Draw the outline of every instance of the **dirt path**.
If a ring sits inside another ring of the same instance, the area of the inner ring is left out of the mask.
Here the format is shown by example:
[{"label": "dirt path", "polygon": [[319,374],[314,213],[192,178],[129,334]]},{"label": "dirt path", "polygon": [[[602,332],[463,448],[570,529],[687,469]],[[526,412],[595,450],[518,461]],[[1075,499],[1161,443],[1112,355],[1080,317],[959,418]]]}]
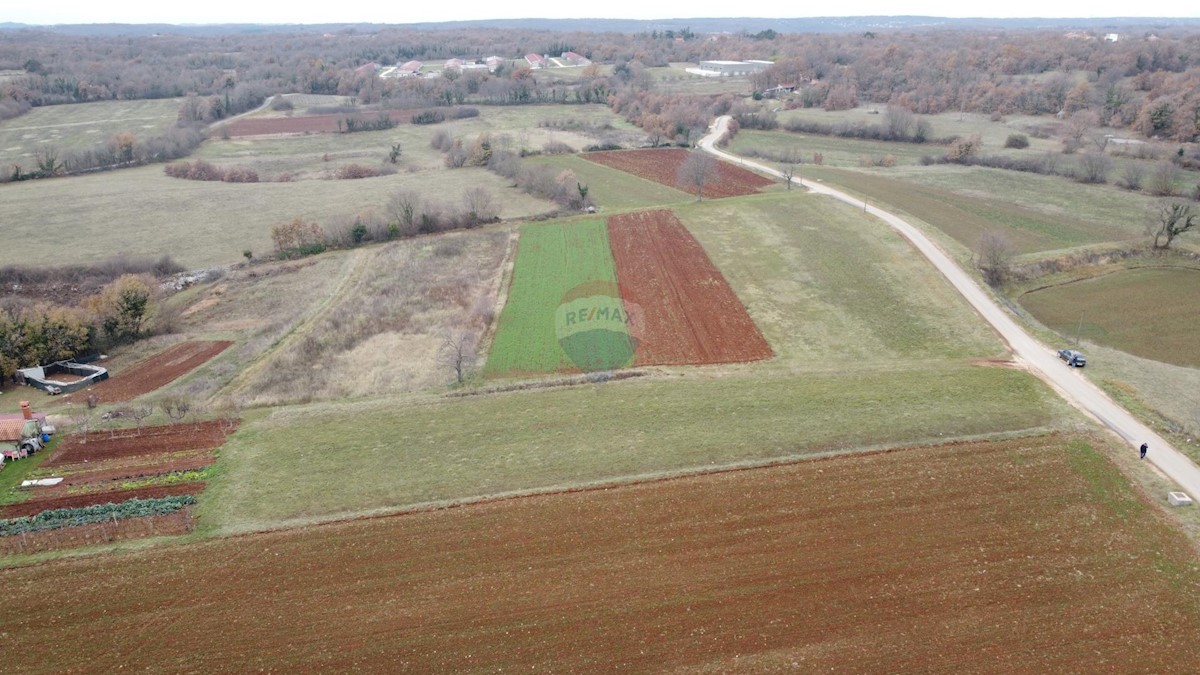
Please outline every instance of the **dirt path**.
[{"label": "dirt path", "polygon": [[[946,253],[914,226],[898,216],[823,184],[810,182],[806,184],[793,177],[794,182],[814,193],[830,196],[878,217],[902,235],[937,268],[950,283],[1005,340],[1016,357],[1027,364],[1030,371],[1047,383],[1070,404],[1106,426],[1130,444],[1132,453],[1143,441],[1149,444],[1148,460],[1195,499],[1200,495],[1200,469],[1188,458],[1115,402],[1074,368],[1068,367],[1058,359],[1054,350],[1035,339],[1019,325]],[[732,162],[781,178],[782,172],[717,149],[714,143],[725,133],[730,117],[724,116],[717,119],[710,132],[699,144],[705,151]]]}]

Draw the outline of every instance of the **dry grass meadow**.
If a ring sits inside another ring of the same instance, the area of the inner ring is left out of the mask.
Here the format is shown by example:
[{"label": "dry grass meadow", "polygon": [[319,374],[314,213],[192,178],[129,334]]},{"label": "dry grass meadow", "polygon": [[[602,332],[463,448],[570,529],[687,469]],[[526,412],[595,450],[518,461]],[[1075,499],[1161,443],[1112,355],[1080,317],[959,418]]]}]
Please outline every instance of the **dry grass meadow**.
[{"label": "dry grass meadow", "polygon": [[102,144],[118,133],[129,132],[138,137],[156,136],[168,130],[175,124],[180,105],[180,99],[155,99],[151,100],[111,101],[36,107],[21,117],[0,121],[0,166],[10,169],[16,163],[28,170],[35,168],[34,156],[36,152],[54,148],[63,153],[89,149],[98,144]]}]

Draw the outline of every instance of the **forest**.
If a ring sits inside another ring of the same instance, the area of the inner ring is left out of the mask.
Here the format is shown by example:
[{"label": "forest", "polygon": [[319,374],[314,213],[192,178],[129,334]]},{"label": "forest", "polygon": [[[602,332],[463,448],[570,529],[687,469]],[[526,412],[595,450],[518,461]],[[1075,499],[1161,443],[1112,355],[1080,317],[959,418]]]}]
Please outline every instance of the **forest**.
[{"label": "forest", "polygon": [[[777,64],[753,81],[758,90],[779,84],[804,85],[803,105],[837,110],[866,102],[897,105],[921,114],[957,111],[991,114],[1067,114],[1086,107],[1105,125],[1181,142],[1194,140],[1200,132],[1200,31],[1193,29],[1131,29],[1112,42],[1098,32],[1058,30],[929,30],[904,32],[704,34],[691,31],[600,33],[471,28],[434,31],[394,27],[315,34],[298,28],[295,32],[254,35],[79,36],[34,29],[0,31],[0,118],[17,116],[32,107],[92,101],[190,97],[180,113],[181,124],[214,120],[252,108],[273,94],[288,92],[350,95],[362,104],[378,103],[407,108],[440,103],[515,104],[542,102],[599,102],[619,100],[621,90],[645,93],[655,86],[643,69],[680,61],[762,59]],[[384,80],[357,70],[362,65],[497,56],[515,60],[528,53],[554,54],[572,50],[610,68],[594,68],[567,82],[548,72],[509,66],[495,72],[469,71],[457,77]],[[671,102],[649,102],[652,115],[672,106]]]}]

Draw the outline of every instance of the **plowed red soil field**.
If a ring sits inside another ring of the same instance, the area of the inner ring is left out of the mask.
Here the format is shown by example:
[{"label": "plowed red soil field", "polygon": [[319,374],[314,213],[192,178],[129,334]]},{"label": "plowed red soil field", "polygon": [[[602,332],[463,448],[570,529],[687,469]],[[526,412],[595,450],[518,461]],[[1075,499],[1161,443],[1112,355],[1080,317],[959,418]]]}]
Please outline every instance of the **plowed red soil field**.
[{"label": "plowed red soil field", "polygon": [[50,562],[4,572],[6,639],[22,648],[6,650],[3,667],[13,672],[130,669],[166,671],[255,670],[310,672],[340,670],[436,672],[556,671],[561,672],[1187,672],[1200,662],[1200,574],[1190,542],[1081,439],[1050,436],[859,455],[600,490],[499,501],[481,505],[240,537],[178,547]]},{"label": "plowed red soil field", "polygon": [[52,457],[42,464],[45,469],[84,462],[96,462],[125,457],[171,453],[183,450],[201,450],[219,447],[236,427],[235,423],[224,420],[212,420],[203,422],[145,427],[140,432],[136,429],[124,429],[111,434],[106,431],[96,431],[83,435],[67,435]]},{"label": "plowed red soil field", "polygon": [[0,507],[0,518],[11,518],[34,515],[43,511],[56,509],[84,507],[98,504],[119,503],[133,498],[146,499],[180,495],[197,494],[203,491],[205,484],[202,480],[169,485],[153,486],[127,490],[109,490],[105,491],[45,498],[36,497],[27,501]]},{"label": "plowed red soil field", "polygon": [[34,488],[40,496],[61,496],[79,488],[96,489],[114,489],[121,482],[165,475],[170,473],[192,471],[202,469],[215,463],[217,458],[209,451],[195,451],[163,455],[143,456],[138,463],[122,463],[119,467],[101,466],[94,469],[80,469],[81,465],[70,465],[71,473],[56,474],[64,479],[58,486]]},{"label": "plowed red soil field", "polygon": [[610,243],[618,272],[618,283],[622,299],[641,308],[644,324],[636,354],[636,365],[673,365],[742,362],[771,358],[773,352],[742,304],[698,242],[669,209],[612,216],[607,221]]},{"label": "plowed red soil field", "polygon": [[[678,173],[689,153],[686,149],[677,148],[591,152],[580,155],[585,159],[687,192],[694,192],[694,187],[680,184]],[[764,188],[773,184],[772,180],[731,164],[714,159],[717,177],[703,187],[703,196],[707,198],[718,198],[753,194]]]},{"label": "plowed red soil field", "polygon": [[228,341],[187,341],[175,345],[125,370],[110,374],[110,378],[90,388],[64,396],[65,400],[80,402],[85,401],[89,393],[94,393],[100,402],[117,402],[128,401],[142,394],[153,391],[186,374],[219,354],[233,343]]},{"label": "plowed red soil field", "polygon": [[[338,122],[346,120],[349,114],[335,114],[286,117],[254,117],[239,119],[225,126],[230,136],[246,136],[276,134],[318,133],[330,133],[339,132]],[[415,111],[397,111],[389,111],[389,118],[397,124],[409,124]],[[368,121],[378,120],[378,112],[357,116]]]}]

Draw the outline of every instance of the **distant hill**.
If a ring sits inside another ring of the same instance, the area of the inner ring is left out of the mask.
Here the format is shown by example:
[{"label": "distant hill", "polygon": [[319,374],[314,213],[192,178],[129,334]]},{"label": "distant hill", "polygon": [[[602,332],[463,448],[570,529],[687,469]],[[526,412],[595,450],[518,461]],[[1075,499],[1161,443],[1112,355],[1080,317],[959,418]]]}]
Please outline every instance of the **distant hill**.
[{"label": "distant hill", "polygon": [[1200,18],[1154,18],[1132,17],[1082,18],[949,18],[922,16],[868,16],[860,17],[764,18],[688,18],[648,20],[588,18],[584,19],[487,19],[462,21],[397,24],[354,23],[346,24],[80,24],[34,25],[7,22],[0,24],[0,30],[35,30],[74,35],[198,35],[351,32],[371,33],[396,28],[435,30],[470,28],[503,28],[565,32],[612,32],[629,33],[689,29],[698,33],[754,33],[770,29],[781,33],[891,31],[942,29],[1028,30],[1035,29],[1117,29],[1187,27],[1200,27]]}]

